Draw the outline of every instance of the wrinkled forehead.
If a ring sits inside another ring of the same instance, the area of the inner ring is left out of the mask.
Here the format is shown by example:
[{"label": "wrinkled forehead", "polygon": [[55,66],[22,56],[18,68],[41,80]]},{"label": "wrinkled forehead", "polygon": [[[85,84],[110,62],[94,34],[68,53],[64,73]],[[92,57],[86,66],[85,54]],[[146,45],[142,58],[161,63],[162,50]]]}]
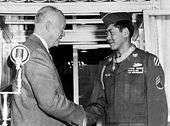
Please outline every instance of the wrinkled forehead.
[{"label": "wrinkled forehead", "polygon": [[53,15],[56,17],[53,17],[53,22],[57,25],[61,27],[65,28],[66,22],[66,20],[64,16],[60,14],[55,14],[57,15]]}]

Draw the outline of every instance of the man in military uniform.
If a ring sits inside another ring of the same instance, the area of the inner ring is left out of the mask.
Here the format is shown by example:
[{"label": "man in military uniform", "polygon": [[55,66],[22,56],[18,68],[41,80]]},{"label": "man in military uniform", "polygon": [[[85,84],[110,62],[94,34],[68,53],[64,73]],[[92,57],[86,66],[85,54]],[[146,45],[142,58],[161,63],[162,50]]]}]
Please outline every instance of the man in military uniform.
[{"label": "man in military uniform", "polygon": [[86,108],[88,120],[88,125],[92,124],[98,120],[105,114],[105,117],[103,125],[112,126],[167,126],[167,117],[168,115],[167,104],[164,86],[164,73],[158,58],[152,54],[139,49],[131,43],[131,38],[133,34],[134,30],[131,20],[131,14],[122,12],[124,13],[111,13],[104,15],[102,19],[104,23],[107,27],[107,39],[113,52],[110,56],[106,57],[106,59],[100,63],[98,67],[98,71],[94,80],[94,87],[90,102],[87,108]]}]

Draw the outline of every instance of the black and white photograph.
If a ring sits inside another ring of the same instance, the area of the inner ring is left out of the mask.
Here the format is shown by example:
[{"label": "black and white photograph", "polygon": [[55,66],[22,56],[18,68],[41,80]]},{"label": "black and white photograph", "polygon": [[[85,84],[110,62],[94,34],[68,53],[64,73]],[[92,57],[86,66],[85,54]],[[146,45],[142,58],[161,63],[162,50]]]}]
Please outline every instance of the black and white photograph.
[{"label": "black and white photograph", "polygon": [[170,126],[170,54],[170,0],[0,0],[0,126]]}]

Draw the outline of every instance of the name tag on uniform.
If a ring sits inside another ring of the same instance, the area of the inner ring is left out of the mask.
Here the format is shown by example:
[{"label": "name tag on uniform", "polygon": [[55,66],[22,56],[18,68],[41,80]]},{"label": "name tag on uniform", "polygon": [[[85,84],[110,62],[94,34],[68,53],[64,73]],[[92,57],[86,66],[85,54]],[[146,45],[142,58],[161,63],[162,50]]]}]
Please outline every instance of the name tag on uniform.
[{"label": "name tag on uniform", "polygon": [[143,65],[140,63],[134,63],[133,66],[128,68],[128,73],[131,74],[143,74],[144,70]]}]

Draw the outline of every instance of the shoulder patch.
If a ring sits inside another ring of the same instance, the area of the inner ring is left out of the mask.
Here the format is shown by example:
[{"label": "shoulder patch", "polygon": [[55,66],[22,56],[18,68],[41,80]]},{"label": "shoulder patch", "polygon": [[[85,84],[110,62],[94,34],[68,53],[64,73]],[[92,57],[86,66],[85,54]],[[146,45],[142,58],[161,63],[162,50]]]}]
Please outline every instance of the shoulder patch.
[{"label": "shoulder patch", "polygon": [[159,77],[158,75],[155,79],[155,83],[157,88],[160,90],[162,90],[164,87],[161,81],[160,75]]},{"label": "shoulder patch", "polygon": [[104,58],[106,59],[103,59],[107,62],[111,62],[113,59],[113,55],[110,55]]}]

